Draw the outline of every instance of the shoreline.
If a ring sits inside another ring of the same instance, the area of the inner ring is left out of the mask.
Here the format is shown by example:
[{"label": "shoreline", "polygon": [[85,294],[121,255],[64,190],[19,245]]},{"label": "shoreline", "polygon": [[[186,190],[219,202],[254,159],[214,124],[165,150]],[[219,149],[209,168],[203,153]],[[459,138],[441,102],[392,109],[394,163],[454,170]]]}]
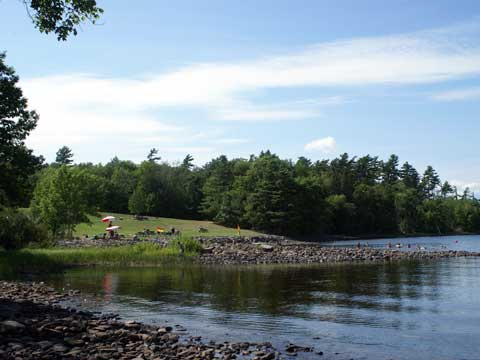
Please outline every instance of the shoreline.
[{"label": "shoreline", "polygon": [[436,234],[434,233],[425,233],[403,234],[366,234],[353,236],[343,235],[326,235],[315,237],[316,236],[298,237],[294,237],[290,239],[304,242],[312,242],[322,244],[322,243],[335,242],[362,240],[389,239],[417,238],[443,237],[466,236],[476,236],[480,235],[480,233],[457,232],[459,233]]},{"label": "shoreline", "polygon": [[380,263],[397,261],[428,260],[462,257],[480,257],[480,252],[442,249],[435,250],[429,249],[415,249],[379,248],[363,246],[359,247],[354,246],[342,247],[323,246],[322,242],[304,242],[292,240],[277,236],[253,237],[209,237],[197,238],[196,252],[187,252],[183,253],[178,249],[173,249],[149,242],[145,242],[140,244],[111,247],[81,247],[38,249],[30,249],[8,252],[0,252],[0,273],[4,273],[44,271],[54,271],[74,267],[99,266],[160,266],[168,264],[233,265],[282,264],[349,263]]},{"label": "shoreline", "polygon": [[187,330],[180,325],[170,326],[149,325],[134,321],[120,321],[116,315],[99,315],[78,309],[74,306],[67,307],[59,305],[62,300],[78,298],[79,293],[72,290],[65,293],[60,293],[41,283],[27,283],[0,281],[0,358],[47,359],[166,359],[174,360],[189,359],[210,359],[219,358],[224,359],[267,360],[284,359],[302,352],[307,352],[321,356],[324,352],[291,344],[287,345],[283,351],[276,350],[269,342],[203,342],[200,336],[194,337],[185,335]]},{"label": "shoreline", "polygon": [[480,252],[475,252],[451,250],[422,250],[412,249],[405,251],[389,248],[385,249],[366,247],[347,247],[343,248],[323,247],[321,243],[307,243],[289,240],[273,239],[269,241],[257,242],[248,239],[216,238],[202,241],[204,252],[192,260],[195,262],[208,265],[238,265],[261,264],[304,264],[327,263],[359,263],[363,262],[367,263],[418,260],[429,260],[459,257],[480,257]]}]

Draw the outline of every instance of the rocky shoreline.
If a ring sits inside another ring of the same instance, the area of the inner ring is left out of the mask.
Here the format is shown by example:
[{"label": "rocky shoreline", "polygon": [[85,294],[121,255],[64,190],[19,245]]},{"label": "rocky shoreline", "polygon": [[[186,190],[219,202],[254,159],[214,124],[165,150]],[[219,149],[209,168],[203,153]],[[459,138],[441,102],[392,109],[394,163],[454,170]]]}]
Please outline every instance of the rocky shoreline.
[{"label": "rocky shoreline", "polygon": [[[480,252],[473,252],[442,249],[419,250],[414,248],[401,250],[395,248],[351,247],[331,247],[323,246],[321,242],[308,242],[292,240],[282,236],[264,235],[260,236],[224,237],[226,236],[215,237],[201,236],[195,237],[203,246],[203,252],[194,258],[194,262],[207,265],[243,265],[266,264],[301,264],[324,263],[353,262],[379,262],[409,260],[428,260],[458,257],[480,257]],[[168,246],[170,238],[157,238],[153,239],[109,239],[105,240],[87,239],[65,240],[60,242],[56,245],[63,248],[111,247],[124,246],[131,246],[143,242],[152,243],[161,246]]]},{"label": "rocky shoreline", "polygon": [[450,250],[422,250],[410,249],[403,251],[393,248],[387,248],[383,249],[366,247],[359,248],[355,247],[337,248],[321,246],[321,243],[307,243],[290,240],[280,237],[238,238],[219,237],[199,239],[204,247],[204,252],[195,260],[202,264],[223,265],[276,264],[298,264],[352,262],[377,262],[411,260],[427,260],[457,257],[480,257],[480,252],[474,252]]},{"label": "rocky shoreline", "polygon": [[226,342],[218,343],[211,341],[205,344],[200,337],[189,337],[181,334],[186,330],[180,326],[153,326],[131,321],[122,322],[113,315],[99,315],[59,305],[60,300],[77,296],[74,290],[61,294],[41,283],[23,283],[0,281],[0,359],[7,359],[163,359],[167,360],[194,359],[240,359],[263,360],[285,359],[285,356],[294,356],[301,352],[307,352],[316,356],[322,356],[321,352],[314,352],[313,348],[306,348],[291,344],[286,347],[282,353],[274,349],[270,343]]}]

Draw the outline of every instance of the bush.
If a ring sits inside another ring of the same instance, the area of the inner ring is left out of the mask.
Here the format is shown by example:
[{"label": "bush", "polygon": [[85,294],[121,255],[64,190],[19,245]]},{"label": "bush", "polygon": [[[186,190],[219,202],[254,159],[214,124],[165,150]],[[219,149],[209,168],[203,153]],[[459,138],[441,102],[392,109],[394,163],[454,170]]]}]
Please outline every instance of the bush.
[{"label": "bush", "polygon": [[193,254],[201,252],[203,248],[203,246],[195,239],[187,237],[183,237],[179,239],[175,239],[171,244],[174,248],[179,249],[183,249],[184,252],[188,254]]},{"label": "bush", "polygon": [[31,243],[46,243],[48,240],[48,230],[42,225],[37,223],[29,216],[10,208],[5,208],[0,210],[0,247],[2,247],[6,250],[19,249]]}]

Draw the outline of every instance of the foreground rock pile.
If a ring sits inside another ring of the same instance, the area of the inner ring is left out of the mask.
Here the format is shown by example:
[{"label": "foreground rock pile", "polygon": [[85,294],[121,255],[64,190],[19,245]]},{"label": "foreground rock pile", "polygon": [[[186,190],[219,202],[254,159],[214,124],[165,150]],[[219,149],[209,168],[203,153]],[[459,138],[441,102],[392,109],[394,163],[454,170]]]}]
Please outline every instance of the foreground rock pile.
[{"label": "foreground rock pile", "polygon": [[282,264],[340,262],[377,262],[403,260],[423,260],[455,257],[480,256],[478,252],[443,250],[434,251],[414,250],[402,251],[394,249],[362,248],[341,248],[323,247],[317,243],[301,243],[277,237],[271,239],[265,238],[246,238],[235,240],[231,238],[220,238],[204,239],[203,244],[205,251],[197,260],[203,264]]},{"label": "foreground rock pile", "polygon": [[[70,308],[64,308],[54,304],[65,297],[72,294],[59,294],[42,284],[25,284],[6,282],[0,282],[0,359],[163,359],[168,360],[187,359],[244,359],[267,360],[284,358],[267,343],[218,343],[212,342],[202,343],[200,337],[182,337],[171,327],[151,326],[135,322],[120,322],[112,316],[100,316]],[[306,350],[292,345],[285,349],[285,353],[291,355]]]}]

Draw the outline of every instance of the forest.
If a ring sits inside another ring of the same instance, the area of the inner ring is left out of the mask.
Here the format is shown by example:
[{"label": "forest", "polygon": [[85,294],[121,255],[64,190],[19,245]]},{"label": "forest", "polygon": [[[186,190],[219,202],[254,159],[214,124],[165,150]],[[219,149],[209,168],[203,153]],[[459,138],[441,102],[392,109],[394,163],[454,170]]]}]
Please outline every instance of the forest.
[{"label": "forest", "polygon": [[[23,198],[7,199],[19,206],[32,207],[54,233],[74,227],[76,223],[87,220],[77,215],[104,211],[189,219],[206,219],[229,226],[239,226],[269,233],[301,236],[330,234],[349,235],[412,234],[418,233],[443,234],[457,232],[480,232],[480,203],[468,189],[460,193],[446,181],[442,182],[436,171],[430,166],[421,174],[407,162],[400,166],[398,156],[392,155],[386,161],[370,156],[354,157],[344,154],[334,159],[313,162],[303,156],[295,161],[282,159],[268,150],[248,159],[229,159],[223,155],[200,167],[193,166],[193,157],[188,155],[178,164],[164,163],[153,148],[141,164],[115,158],[104,165],[88,163],[73,164],[73,152],[66,146],[58,150],[55,163],[39,166],[39,170],[29,177],[24,189],[18,192]],[[60,219],[68,215],[70,208],[77,208],[73,219]]]},{"label": "forest", "polygon": [[[46,237],[71,236],[76,224],[88,221],[88,215],[103,211],[188,219],[204,219],[228,226],[239,226],[268,233],[299,236],[346,235],[443,234],[466,232],[471,233],[480,232],[480,203],[467,188],[460,192],[446,181],[442,181],[438,173],[429,165],[421,174],[408,162],[400,164],[397,154],[385,159],[369,155],[358,157],[345,154],[330,160],[311,161],[303,156],[295,160],[283,159],[268,150],[245,158],[230,159],[222,155],[199,167],[194,165],[193,156],[187,155],[179,164],[163,161],[157,149],[151,149],[142,163],[136,163],[115,157],[105,164],[75,163],[73,151],[67,146],[60,147],[54,162],[47,164],[42,156],[37,156],[25,145],[25,139],[36,126],[39,115],[28,108],[28,103],[17,83],[19,79],[14,70],[5,63],[5,54],[0,54],[0,207],[0,242],[5,247]],[[28,207],[28,212],[17,210]]]}]

